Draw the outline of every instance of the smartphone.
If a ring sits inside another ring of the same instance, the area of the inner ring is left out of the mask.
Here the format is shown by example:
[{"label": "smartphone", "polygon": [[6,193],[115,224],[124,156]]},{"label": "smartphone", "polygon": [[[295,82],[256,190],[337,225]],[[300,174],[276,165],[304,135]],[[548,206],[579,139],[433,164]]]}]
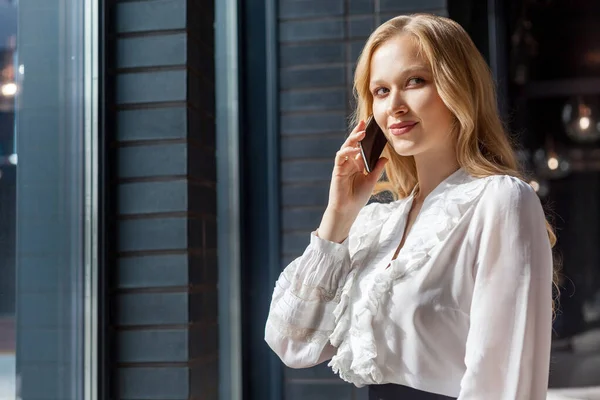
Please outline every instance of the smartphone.
[{"label": "smartphone", "polygon": [[366,122],[365,136],[359,144],[366,171],[369,173],[375,168],[377,162],[380,157],[387,142],[386,136],[376,122],[372,114]]}]

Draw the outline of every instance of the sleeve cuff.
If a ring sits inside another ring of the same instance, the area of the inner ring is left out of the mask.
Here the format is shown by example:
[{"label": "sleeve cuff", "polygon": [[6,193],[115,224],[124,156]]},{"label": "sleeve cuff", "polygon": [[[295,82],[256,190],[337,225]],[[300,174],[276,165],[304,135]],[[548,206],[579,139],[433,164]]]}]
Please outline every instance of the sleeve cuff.
[{"label": "sleeve cuff", "polygon": [[348,237],[341,243],[336,243],[320,238],[317,234],[316,230],[312,232],[311,231],[310,244],[316,251],[333,256],[340,260],[345,260],[348,256],[349,248],[348,244],[349,240]]}]

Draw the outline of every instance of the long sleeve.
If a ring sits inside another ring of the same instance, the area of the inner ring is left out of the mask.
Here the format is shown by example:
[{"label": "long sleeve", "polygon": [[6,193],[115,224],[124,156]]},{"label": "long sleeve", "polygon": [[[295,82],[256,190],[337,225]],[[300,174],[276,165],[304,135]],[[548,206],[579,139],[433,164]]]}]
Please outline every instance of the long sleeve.
[{"label": "long sleeve", "polygon": [[474,286],[470,314],[470,324],[465,357],[466,371],[461,382],[460,400],[540,400],[546,398],[550,356],[552,313],[552,255],[545,224],[545,218],[539,199],[529,185],[511,177],[503,177],[489,184],[493,186],[483,196],[473,218],[473,226],[478,226],[479,242],[478,254],[474,269]]},{"label": "long sleeve", "polygon": [[302,368],[314,366],[332,357],[336,350],[329,344],[329,336],[333,330],[335,322],[333,311],[339,301],[339,292],[350,267],[350,259],[347,240],[341,244],[334,243],[321,239],[313,231],[309,245],[302,255],[285,268],[276,283],[265,330],[265,340],[286,365],[293,368]]}]

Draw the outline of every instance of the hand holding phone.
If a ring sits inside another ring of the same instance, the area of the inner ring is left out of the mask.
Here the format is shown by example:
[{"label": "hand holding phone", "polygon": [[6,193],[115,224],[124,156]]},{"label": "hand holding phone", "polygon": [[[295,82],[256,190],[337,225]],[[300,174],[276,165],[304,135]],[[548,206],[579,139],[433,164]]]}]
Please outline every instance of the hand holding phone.
[{"label": "hand holding phone", "polygon": [[[318,236],[328,241],[341,243],[347,236],[354,221],[362,208],[368,201],[385,167],[387,160],[378,156],[387,142],[383,136],[383,147],[381,143],[381,137],[373,141],[379,134],[373,135],[372,129],[378,127],[374,122],[370,123],[370,133],[367,139],[367,124],[362,120],[348,136],[336,154],[329,193],[329,201],[318,230]],[[369,163],[369,159],[373,159],[373,163]],[[371,173],[363,173],[368,169]],[[366,157],[367,163],[363,161]]]},{"label": "hand holding phone", "polygon": [[377,123],[372,114],[366,122],[365,136],[359,143],[362,158],[367,172],[371,173],[374,169],[387,143],[387,138]]}]

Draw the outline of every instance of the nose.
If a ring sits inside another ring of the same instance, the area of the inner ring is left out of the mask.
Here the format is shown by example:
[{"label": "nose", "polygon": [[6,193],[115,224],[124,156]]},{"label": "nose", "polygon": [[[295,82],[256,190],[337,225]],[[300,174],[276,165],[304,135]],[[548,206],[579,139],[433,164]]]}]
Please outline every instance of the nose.
[{"label": "nose", "polygon": [[399,91],[393,91],[388,97],[388,115],[391,117],[395,117],[406,114],[408,112],[408,108],[404,99],[402,95]]}]

